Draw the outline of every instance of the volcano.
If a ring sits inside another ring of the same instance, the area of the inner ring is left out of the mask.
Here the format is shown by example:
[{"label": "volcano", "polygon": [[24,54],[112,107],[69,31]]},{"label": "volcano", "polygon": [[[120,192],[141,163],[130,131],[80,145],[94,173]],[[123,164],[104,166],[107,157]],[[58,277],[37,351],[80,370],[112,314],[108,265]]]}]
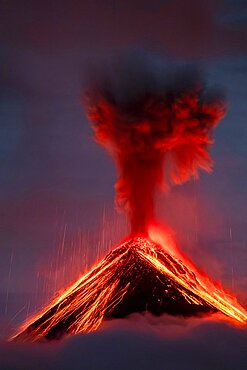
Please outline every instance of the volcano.
[{"label": "volcano", "polygon": [[167,64],[147,55],[136,56],[136,60],[131,56],[111,64],[100,72],[94,71],[83,100],[87,116],[93,127],[95,139],[112,155],[117,168],[116,195],[116,203],[127,212],[130,223],[130,239],[114,249],[88,273],[83,276],[40,313],[27,322],[12,339],[24,341],[26,340],[57,339],[66,334],[74,334],[96,330],[104,321],[116,318],[123,318],[133,313],[150,313],[157,316],[164,314],[191,316],[220,312],[239,323],[247,323],[247,312],[236,300],[196,268],[178,249],[175,242],[168,234],[163,239],[163,228],[157,229],[153,236],[152,228],[156,225],[154,198],[158,190],[167,189],[171,185],[183,183],[191,178],[198,178],[198,170],[212,171],[212,162],[209,151],[213,141],[213,131],[225,114],[226,106],[224,99],[216,90],[207,87],[196,71],[184,69],[170,73],[167,69]]},{"label": "volcano", "polygon": [[45,339],[58,339],[67,334],[95,331],[104,321],[116,318],[123,318],[132,313],[140,313],[149,312],[156,316],[167,314],[185,316],[200,316],[208,313],[221,312],[228,316],[241,322],[247,322],[247,313],[237,302],[233,302],[229,296],[211,283],[206,287],[201,277],[197,275],[195,271],[191,270],[179,259],[165,252],[163,248],[145,238],[134,238],[113,249],[104,259],[53,302],[39,314],[28,322],[12,339],[23,341],[35,341]]}]

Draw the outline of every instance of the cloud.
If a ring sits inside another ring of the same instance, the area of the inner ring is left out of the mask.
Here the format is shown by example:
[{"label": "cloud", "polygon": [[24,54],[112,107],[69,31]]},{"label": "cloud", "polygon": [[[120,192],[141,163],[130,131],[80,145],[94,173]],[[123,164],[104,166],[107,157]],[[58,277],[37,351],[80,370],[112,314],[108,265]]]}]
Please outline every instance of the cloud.
[{"label": "cloud", "polygon": [[103,370],[113,369],[124,370],[150,369],[155,370],[221,370],[245,370],[247,358],[246,349],[247,329],[238,328],[214,319],[191,319],[187,320],[167,317],[157,318],[150,316],[135,315],[128,320],[119,320],[110,322],[97,332],[85,335],[77,335],[60,342],[34,344],[0,343],[1,370],[94,370],[98,369]]}]

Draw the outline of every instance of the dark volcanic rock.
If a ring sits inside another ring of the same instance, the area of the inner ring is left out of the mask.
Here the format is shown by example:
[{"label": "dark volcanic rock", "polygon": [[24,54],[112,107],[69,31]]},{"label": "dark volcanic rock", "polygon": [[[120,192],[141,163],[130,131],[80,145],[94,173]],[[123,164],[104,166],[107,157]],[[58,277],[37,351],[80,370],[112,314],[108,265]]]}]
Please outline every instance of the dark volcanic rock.
[{"label": "dark volcanic rock", "polygon": [[165,313],[173,315],[192,316],[216,311],[216,309],[179,281],[188,279],[191,285],[198,285],[195,275],[180,261],[165,252],[159,247],[146,239],[138,238],[123,244],[112,251],[89,273],[84,276],[72,287],[29,323],[14,339],[19,340],[39,340],[43,338],[54,339],[70,333],[86,332],[97,329],[102,321],[117,318],[122,318],[132,313],[139,312],[149,312],[156,316]]}]

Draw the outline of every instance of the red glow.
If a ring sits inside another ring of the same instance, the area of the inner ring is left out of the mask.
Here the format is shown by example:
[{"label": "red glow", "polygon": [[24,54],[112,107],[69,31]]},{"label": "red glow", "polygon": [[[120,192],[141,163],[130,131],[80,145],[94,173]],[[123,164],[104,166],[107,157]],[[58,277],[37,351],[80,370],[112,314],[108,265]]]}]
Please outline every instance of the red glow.
[{"label": "red glow", "polygon": [[[93,90],[89,94],[87,102],[88,106],[88,117],[92,121],[96,139],[110,151],[116,161],[118,172],[118,180],[116,184],[117,198],[118,203],[123,204],[129,215],[133,235],[147,235],[147,229],[154,219],[154,194],[157,189],[166,186],[171,182],[178,184],[182,183],[192,177],[197,177],[199,168],[210,173],[212,166],[212,161],[209,156],[208,149],[212,143],[212,132],[224,114],[225,107],[221,100],[216,97],[212,100],[208,100],[197,81],[193,85],[176,92],[166,89],[158,94],[138,96],[135,101],[125,105],[118,103],[113,96],[108,96],[103,89]],[[166,167],[164,172],[164,162]]]}]

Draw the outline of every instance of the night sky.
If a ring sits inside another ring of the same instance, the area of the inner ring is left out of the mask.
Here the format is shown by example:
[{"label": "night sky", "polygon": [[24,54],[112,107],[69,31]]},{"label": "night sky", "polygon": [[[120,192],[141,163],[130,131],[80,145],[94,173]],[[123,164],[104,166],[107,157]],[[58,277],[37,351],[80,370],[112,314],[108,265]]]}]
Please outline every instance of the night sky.
[{"label": "night sky", "polygon": [[[35,346],[12,347],[3,341],[23,319],[49,301],[54,294],[76,278],[124,237],[128,229],[125,216],[114,209],[114,192],[115,170],[112,160],[93,140],[90,126],[86,119],[81,102],[81,96],[88,66],[98,60],[134,49],[144,49],[175,62],[182,61],[196,64],[203,70],[209,84],[224,89],[228,100],[228,113],[216,131],[212,156],[216,164],[212,175],[202,174],[199,181],[172,188],[169,193],[159,195],[157,205],[158,218],[173,229],[182,249],[191,256],[197,265],[235,294],[243,305],[247,306],[247,170],[247,41],[247,0],[124,0],[43,1],[35,0],[0,0],[0,241],[0,369],[118,369],[206,369],[225,370],[246,369],[246,331],[233,328],[226,324],[207,321],[201,323],[163,320],[144,322],[142,317],[108,326],[98,333],[71,339],[61,344],[39,348]],[[10,360],[14,350],[16,361]],[[183,360],[178,361],[178,352]],[[72,356],[75,360],[71,368]]]}]

